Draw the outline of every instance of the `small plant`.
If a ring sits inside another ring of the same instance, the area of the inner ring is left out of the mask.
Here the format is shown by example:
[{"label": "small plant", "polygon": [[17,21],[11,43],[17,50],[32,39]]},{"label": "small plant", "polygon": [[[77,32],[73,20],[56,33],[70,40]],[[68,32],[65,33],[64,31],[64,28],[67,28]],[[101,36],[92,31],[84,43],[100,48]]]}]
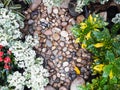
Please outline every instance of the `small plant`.
[{"label": "small plant", "polygon": [[120,70],[119,66],[120,62],[120,35],[117,35],[117,32],[120,28],[120,24],[115,24],[111,30],[112,30],[111,32],[106,28],[107,24],[107,23],[102,20],[98,15],[92,17],[91,14],[87,19],[78,25],[73,27],[72,30],[75,36],[77,37],[76,42],[77,43],[82,43],[81,46],[82,48],[86,49],[93,54],[93,59],[94,61],[91,67],[92,71],[93,71],[93,75],[98,75],[96,78],[91,81],[91,83],[86,83],[86,86],[82,86],[81,85],[80,90],[111,90],[115,89],[120,88],[119,84],[120,78]]},{"label": "small plant", "polygon": [[116,15],[112,20],[113,24],[114,22],[115,24],[120,23],[120,13],[117,13]]}]

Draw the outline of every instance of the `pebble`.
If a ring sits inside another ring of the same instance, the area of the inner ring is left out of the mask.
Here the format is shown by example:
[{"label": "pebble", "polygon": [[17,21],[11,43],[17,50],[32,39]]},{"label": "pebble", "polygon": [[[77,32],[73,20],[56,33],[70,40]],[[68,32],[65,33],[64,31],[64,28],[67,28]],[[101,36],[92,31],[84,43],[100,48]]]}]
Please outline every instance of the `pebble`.
[{"label": "pebble", "polygon": [[67,22],[62,22],[62,24],[61,24],[63,27],[67,26]]},{"label": "pebble", "polygon": [[58,9],[56,8],[54,8],[53,11],[54,14],[58,14]]},{"label": "pebble", "polygon": [[49,39],[48,41],[47,39],[46,44],[48,47],[52,47],[52,43]]},{"label": "pebble", "polygon": [[63,50],[65,53],[67,51],[67,47],[64,47]]},{"label": "pebble", "polygon": [[66,90],[68,89],[64,86],[63,86],[58,89],[60,90]]},{"label": "pebble", "polygon": [[69,65],[69,63],[67,62],[63,62],[63,67],[65,67]]},{"label": "pebble", "polygon": [[46,35],[52,35],[52,31],[50,30],[48,30],[43,33]]},{"label": "pebble", "polygon": [[54,54],[52,55],[57,55],[58,51],[59,50],[55,50],[51,52]]},{"label": "pebble", "polygon": [[77,62],[81,62],[81,60],[83,59],[79,58],[78,57]]},{"label": "pebble", "polygon": [[30,25],[34,23],[34,20],[30,20],[32,19],[28,20],[28,24]]},{"label": "pebble", "polygon": [[46,86],[44,90],[57,90],[51,86]]},{"label": "pebble", "polygon": [[61,33],[61,36],[66,37],[68,37],[68,32],[65,31],[61,31],[60,35]]},{"label": "pebble", "polygon": [[85,80],[81,77],[78,77],[71,83],[70,90],[78,90],[78,88],[77,87],[81,85],[84,85],[85,84]]},{"label": "pebble", "polygon": [[58,39],[59,41],[60,37],[56,32],[54,35],[53,33],[53,39],[57,41]]},{"label": "pebble", "polygon": [[43,47],[42,52],[46,52],[46,48],[44,48]]},{"label": "pebble", "polygon": [[79,15],[77,18],[77,24],[79,24],[86,18],[82,15]]},{"label": "pebble", "polygon": [[69,71],[69,67],[65,67],[65,72],[68,72]]},{"label": "pebble", "polygon": [[65,43],[64,42],[60,42],[60,46],[63,47],[64,47]]}]

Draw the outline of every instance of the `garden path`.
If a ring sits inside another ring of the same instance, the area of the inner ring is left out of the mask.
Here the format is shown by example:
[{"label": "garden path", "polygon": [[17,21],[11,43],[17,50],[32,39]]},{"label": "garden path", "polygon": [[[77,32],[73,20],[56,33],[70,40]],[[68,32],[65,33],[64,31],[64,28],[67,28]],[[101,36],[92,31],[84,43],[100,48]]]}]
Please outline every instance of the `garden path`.
[{"label": "garden path", "polygon": [[[50,79],[50,83],[49,84],[57,90],[69,90],[71,82],[77,77],[81,76],[84,80],[87,80],[89,77],[90,71],[90,54],[86,51],[80,48],[81,47],[77,44],[75,44],[75,39],[70,29],[76,23],[75,19],[70,16],[67,9],[63,8],[53,7],[51,10],[50,8],[48,9],[42,4],[40,4],[38,8],[36,10],[32,11],[29,9],[25,12],[26,16],[26,27],[23,32],[28,33],[28,30],[30,34],[37,33],[39,34],[40,40],[39,40],[40,42],[39,47],[36,47],[37,50],[36,50],[38,54],[42,56],[45,60],[44,66],[47,68],[50,74],[49,81]],[[81,73],[80,75],[76,75],[75,71],[74,70],[74,65],[78,67],[80,69]],[[60,88],[64,88],[65,89],[60,89]]]}]

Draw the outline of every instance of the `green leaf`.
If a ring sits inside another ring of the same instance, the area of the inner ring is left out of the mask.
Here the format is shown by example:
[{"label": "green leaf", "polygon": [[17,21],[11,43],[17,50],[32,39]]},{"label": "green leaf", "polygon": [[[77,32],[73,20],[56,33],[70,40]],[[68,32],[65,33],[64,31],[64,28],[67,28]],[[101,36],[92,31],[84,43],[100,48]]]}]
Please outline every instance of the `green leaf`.
[{"label": "green leaf", "polygon": [[113,65],[110,64],[105,66],[104,65],[102,77],[108,77],[111,69],[112,69]]},{"label": "green leaf", "polygon": [[110,82],[109,80],[110,84],[117,84],[117,78],[114,76],[111,80],[110,78]]},{"label": "green leaf", "polygon": [[113,52],[111,51],[107,51],[105,56],[105,60],[110,61],[108,62],[112,62],[115,58],[115,56]]}]

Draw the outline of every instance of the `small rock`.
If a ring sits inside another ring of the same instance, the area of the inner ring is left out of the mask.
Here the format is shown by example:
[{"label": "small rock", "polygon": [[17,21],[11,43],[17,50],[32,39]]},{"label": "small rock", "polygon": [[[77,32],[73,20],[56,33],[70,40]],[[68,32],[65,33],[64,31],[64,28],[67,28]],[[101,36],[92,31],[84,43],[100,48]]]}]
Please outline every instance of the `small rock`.
[{"label": "small rock", "polygon": [[60,46],[63,47],[64,47],[65,43],[64,42],[60,42]]},{"label": "small rock", "polygon": [[57,77],[55,76],[57,75],[53,75],[53,77],[52,77],[54,81],[55,81]]},{"label": "small rock", "polygon": [[54,14],[58,14],[58,9],[56,8],[54,8],[53,11]]},{"label": "small rock", "polygon": [[59,50],[55,50],[51,52],[55,55],[57,55],[58,51]]},{"label": "small rock", "polygon": [[67,88],[63,86],[58,89],[60,90],[67,90]]},{"label": "small rock", "polygon": [[64,62],[63,65],[63,67],[65,67],[69,65],[69,63],[68,62]]},{"label": "small rock", "polygon": [[69,21],[69,23],[72,23],[70,24],[75,25],[76,24],[74,19],[72,17]]},{"label": "small rock", "polygon": [[67,47],[64,47],[63,50],[65,53],[67,51]]},{"label": "small rock", "polygon": [[65,31],[61,31],[60,35],[61,33],[61,36],[66,37],[68,37],[68,32]]},{"label": "small rock", "polygon": [[81,62],[81,60],[83,59],[79,58],[78,57],[77,62]]},{"label": "small rock", "polygon": [[37,8],[41,2],[41,0],[33,0],[32,5],[31,4],[30,8],[33,12],[36,8],[37,10]]},{"label": "small rock", "polygon": [[51,86],[46,86],[44,90],[57,90]]},{"label": "small rock", "polygon": [[81,15],[77,17],[77,24],[79,24],[86,18],[82,15]]},{"label": "small rock", "polygon": [[30,19],[28,22],[29,26],[30,25],[34,23],[34,21]]},{"label": "small rock", "polygon": [[69,71],[69,67],[65,67],[65,72],[68,72]]},{"label": "small rock", "polygon": [[51,7],[47,8],[48,15],[49,14],[53,13],[52,12],[52,8]]},{"label": "small rock", "polygon": [[48,65],[52,68],[54,68],[54,66],[53,61],[52,63],[49,59],[48,61]]},{"label": "small rock", "polygon": [[47,39],[46,44],[48,47],[52,47],[52,43],[49,39],[48,41]]},{"label": "small rock", "polygon": [[61,29],[56,27],[52,29],[52,32],[57,33],[58,33],[62,30]]},{"label": "small rock", "polygon": [[73,25],[67,25],[66,30],[69,31],[71,30],[72,26]]},{"label": "small rock", "polygon": [[69,5],[70,0],[64,0],[64,2],[61,2],[63,3],[59,6],[63,8],[68,8],[68,3]]},{"label": "small rock", "polygon": [[39,26],[37,26],[36,29],[37,30],[39,31],[43,29]]},{"label": "small rock", "polygon": [[85,84],[85,80],[81,77],[78,77],[71,83],[70,90],[78,90],[78,88],[77,87],[81,85],[84,85]]},{"label": "small rock", "polygon": [[46,35],[52,35],[52,31],[50,30],[48,30],[43,33]]},{"label": "small rock", "polygon": [[71,53],[68,51],[65,53],[68,55]]},{"label": "small rock", "polygon": [[58,39],[59,41],[60,37],[56,32],[54,35],[53,33],[53,39],[57,41]]},{"label": "small rock", "polygon": [[58,59],[62,60],[63,58],[63,56],[58,56]]},{"label": "small rock", "polygon": [[107,19],[107,12],[101,12],[100,15],[104,20],[105,22]]},{"label": "small rock", "polygon": [[46,48],[44,48],[43,47],[42,52],[46,52]]},{"label": "small rock", "polygon": [[62,24],[61,24],[63,27],[67,26],[67,22],[62,22]]}]

